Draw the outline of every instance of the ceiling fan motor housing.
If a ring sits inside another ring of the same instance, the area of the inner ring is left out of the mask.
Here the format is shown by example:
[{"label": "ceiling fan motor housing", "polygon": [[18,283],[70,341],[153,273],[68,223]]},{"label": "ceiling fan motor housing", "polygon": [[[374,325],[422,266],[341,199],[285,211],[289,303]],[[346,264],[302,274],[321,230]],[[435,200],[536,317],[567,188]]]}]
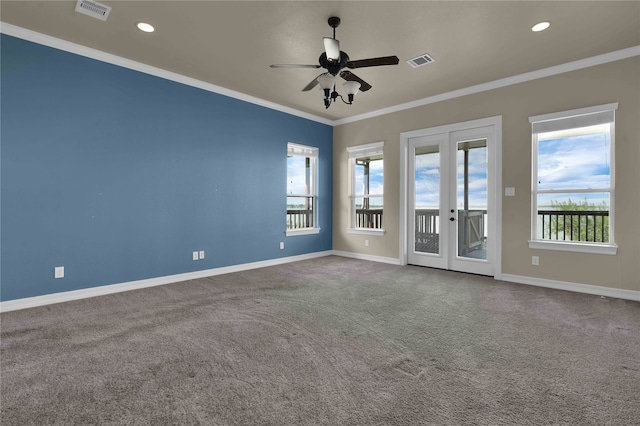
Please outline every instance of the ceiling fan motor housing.
[{"label": "ceiling fan motor housing", "polygon": [[348,62],[350,61],[349,56],[345,52],[341,51],[340,54],[340,61],[333,60],[329,60],[325,52],[320,55],[319,60],[320,65],[328,71],[330,75],[336,76],[343,68],[347,67]]}]

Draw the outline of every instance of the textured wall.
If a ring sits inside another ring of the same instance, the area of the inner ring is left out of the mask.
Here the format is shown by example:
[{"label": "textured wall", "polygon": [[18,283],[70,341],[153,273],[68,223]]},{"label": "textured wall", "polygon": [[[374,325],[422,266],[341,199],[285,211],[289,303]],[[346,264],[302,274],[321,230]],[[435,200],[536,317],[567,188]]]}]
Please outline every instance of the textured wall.
[{"label": "textured wall", "polygon": [[[106,63],[2,35],[1,222],[1,299],[7,300],[169,275],[332,249],[332,127]],[[287,141],[319,147],[319,218],[321,234],[285,238]],[[66,278],[54,280],[54,266],[65,266]],[[206,258],[196,262],[190,257],[193,250],[205,250]],[[286,241],[285,250],[279,250],[279,241]]]},{"label": "textured wall", "polygon": [[[400,255],[399,239],[400,133],[415,130],[500,115],[503,119],[502,181],[504,186],[516,187],[516,196],[502,198],[502,273],[545,279],[640,291],[640,166],[640,125],[640,57],[627,59],[450,100],[334,127],[334,249],[397,259]],[[617,256],[574,253],[529,249],[527,241],[530,237],[531,135],[529,116],[603,104],[619,101],[619,108],[616,112],[616,187],[615,238],[619,248]],[[348,220],[348,161],[346,146],[385,140],[385,203],[384,216],[386,235],[379,237],[347,234]],[[531,266],[531,255],[540,256],[540,266]],[[371,240],[369,247],[364,248],[364,238]]]}]

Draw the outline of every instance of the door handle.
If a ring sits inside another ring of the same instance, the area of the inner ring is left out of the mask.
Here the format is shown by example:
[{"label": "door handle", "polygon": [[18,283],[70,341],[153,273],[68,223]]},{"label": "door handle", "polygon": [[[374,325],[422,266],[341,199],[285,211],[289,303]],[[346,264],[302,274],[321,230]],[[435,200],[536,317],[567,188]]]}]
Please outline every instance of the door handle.
[{"label": "door handle", "polygon": [[452,222],[455,221],[455,218],[451,217],[449,220]]}]

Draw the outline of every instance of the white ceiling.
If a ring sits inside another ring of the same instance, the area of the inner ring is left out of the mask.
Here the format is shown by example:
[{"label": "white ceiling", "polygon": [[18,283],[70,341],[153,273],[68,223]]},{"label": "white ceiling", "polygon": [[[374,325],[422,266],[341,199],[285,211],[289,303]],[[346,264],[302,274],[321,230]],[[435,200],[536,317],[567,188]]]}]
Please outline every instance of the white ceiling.
[{"label": "white ceiling", "polygon": [[[4,22],[193,78],[331,120],[341,119],[516,75],[640,45],[640,1],[339,1],[100,1],[113,8],[106,22],[75,12],[75,1],[4,1],[0,3],[0,18]],[[337,15],[342,21],[336,36],[343,50],[354,60],[393,55],[400,57],[400,65],[352,70],[374,87],[370,91],[358,93],[354,105],[335,104],[325,110],[320,90],[300,91],[323,70],[311,69],[271,69],[270,65],[276,63],[316,64],[323,49],[322,38],[333,35],[326,19]],[[425,53],[430,54],[436,62],[413,69],[404,61]],[[149,34],[140,32],[135,25],[140,20],[156,26],[156,32]],[[552,26],[541,34],[531,32],[532,24],[547,20]]]}]

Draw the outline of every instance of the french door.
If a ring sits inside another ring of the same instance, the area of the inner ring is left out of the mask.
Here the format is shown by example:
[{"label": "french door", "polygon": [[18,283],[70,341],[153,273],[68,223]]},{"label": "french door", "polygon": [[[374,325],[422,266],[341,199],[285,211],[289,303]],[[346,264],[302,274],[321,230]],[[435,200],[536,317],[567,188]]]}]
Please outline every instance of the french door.
[{"label": "french door", "polygon": [[407,223],[407,263],[412,264],[494,276],[496,233],[496,209],[495,160],[496,130],[494,125],[448,131],[422,132],[425,134],[407,138]]}]

